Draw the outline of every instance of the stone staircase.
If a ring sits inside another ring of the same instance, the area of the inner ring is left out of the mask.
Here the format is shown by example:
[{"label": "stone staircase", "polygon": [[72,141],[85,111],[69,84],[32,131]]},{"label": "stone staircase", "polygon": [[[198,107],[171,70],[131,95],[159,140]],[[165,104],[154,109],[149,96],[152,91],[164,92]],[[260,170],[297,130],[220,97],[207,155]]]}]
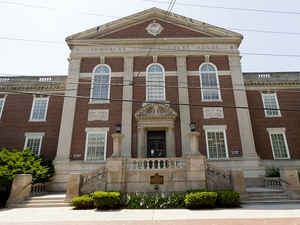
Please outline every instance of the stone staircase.
[{"label": "stone staircase", "polygon": [[72,205],[69,203],[64,202],[65,197],[65,193],[47,193],[39,196],[29,197],[28,199],[21,203],[17,204],[12,204],[8,207],[13,208],[26,208],[33,207],[31,208],[50,207],[68,207]]},{"label": "stone staircase", "polygon": [[300,200],[290,200],[288,197],[288,195],[284,190],[280,189],[259,188],[247,188],[248,198],[248,200],[246,201],[242,201],[242,203],[247,204],[258,204],[277,203],[299,203],[300,201]]}]

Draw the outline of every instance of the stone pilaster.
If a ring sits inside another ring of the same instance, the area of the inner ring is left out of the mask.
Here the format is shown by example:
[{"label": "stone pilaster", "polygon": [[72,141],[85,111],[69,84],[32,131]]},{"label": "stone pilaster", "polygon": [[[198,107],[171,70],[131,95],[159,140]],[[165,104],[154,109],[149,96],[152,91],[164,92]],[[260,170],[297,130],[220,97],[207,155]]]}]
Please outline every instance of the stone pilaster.
[{"label": "stone pilaster", "polygon": [[113,153],[112,157],[120,157],[122,150],[122,137],[123,139],[124,135],[119,133],[114,133],[113,135],[112,133],[113,143]]},{"label": "stone pilaster", "polygon": [[[243,157],[246,159],[258,159],[254,142],[253,132],[248,108],[237,108],[236,110],[237,112],[238,124],[240,134],[243,153]],[[245,90],[244,83],[241,70],[240,56],[230,56],[229,59],[233,88],[238,89],[233,91],[234,93],[234,97],[236,106],[243,107],[248,107],[248,104],[246,95],[246,91],[240,91]]]},{"label": "stone pilaster", "polygon": [[[190,147],[188,135],[190,131],[189,125],[191,121],[190,118],[190,110],[189,106],[185,105],[181,105],[179,106],[180,116],[181,134],[181,138],[182,156],[186,156],[190,154]],[[177,70],[178,86],[184,86],[185,83],[187,87],[187,81],[188,83],[187,77],[186,56],[177,56]],[[189,104],[189,100],[188,89],[186,88],[180,88],[178,89],[179,95],[179,104]]]},{"label": "stone pilaster", "polygon": [[59,135],[57,154],[56,155],[55,161],[59,162],[60,161],[69,161],[71,147],[74,118],[75,114],[76,100],[78,86],[77,82],[79,81],[80,69],[80,59],[70,59],[69,64],[69,69],[66,87],[65,96],[74,96],[74,98],[70,97],[65,97],[64,100],[61,124]]},{"label": "stone pilaster", "polygon": [[193,155],[200,155],[199,144],[199,139],[200,133],[195,131],[194,132],[190,132],[189,134],[190,148],[190,154]]},{"label": "stone pilaster", "polygon": [[[122,106],[122,134],[124,134],[124,137],[122,143],[122,149],[121,156],[126,157],[131,157],[131,153],[132,131],[132,102],[129,102],[123,101]],[[123,99],[126,99],[131,100],[133,97],[133,87],[131,86],[125,86],[132,83],[133,79],[133,57],[131,56],[126,56],[124,60],[124,68],[123,85],[124,83],[123,90]]]},{"label": "stone pilaster", "polygon": [[169,127],[166,131],[166,143],[167,157],[174,157],[176,156],[175,151],[175,134],[174,127]]}]

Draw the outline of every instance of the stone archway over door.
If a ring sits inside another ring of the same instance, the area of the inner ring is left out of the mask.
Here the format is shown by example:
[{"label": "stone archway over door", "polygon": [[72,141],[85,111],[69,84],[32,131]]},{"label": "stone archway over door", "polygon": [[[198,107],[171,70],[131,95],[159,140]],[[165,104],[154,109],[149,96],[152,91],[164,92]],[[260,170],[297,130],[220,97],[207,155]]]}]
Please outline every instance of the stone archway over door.
[{"label": "stone archway over door", "polygon": [[138,158],[147,158],[147,131],[165,131],[166,149],[166,157],[176,157],[175,148],[175,121],[177,114],[168,104],[158,103],[144,103],[142,107],[135,113],[135,115],[137,122],[137,131],[138,143],[137,148]]}]

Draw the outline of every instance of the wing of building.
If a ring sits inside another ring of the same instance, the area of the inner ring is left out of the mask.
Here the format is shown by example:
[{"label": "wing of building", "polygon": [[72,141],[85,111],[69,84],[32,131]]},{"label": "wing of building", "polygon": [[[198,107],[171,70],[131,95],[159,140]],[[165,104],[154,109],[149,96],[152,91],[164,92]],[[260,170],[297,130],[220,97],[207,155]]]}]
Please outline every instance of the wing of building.
[{"label": "wing of building", "polygon": [[107,189],[133,191],[153,191],[153,176],[162,176],[164,181],[160,188],[165,191],[180,191],[188,189],[205,187],[207,178],[204,172],[206,160],[211,167],[227,171],[242,171],[247,186],[262,186],[267,167],[299,169],[300,159],[300,73],[242,73],[239,49],[243,35],[176,14],[169,15],[166,11],[154,8],[66,37],[66,41],[70,49],[69,69],[68,76],[0,77],[0,148],[29,148],[36,153],[55,160],[56,174],[51,184],[51,190],[65,190],[71,173],[87,174],[101,170],[109,172],[102,183]]}]

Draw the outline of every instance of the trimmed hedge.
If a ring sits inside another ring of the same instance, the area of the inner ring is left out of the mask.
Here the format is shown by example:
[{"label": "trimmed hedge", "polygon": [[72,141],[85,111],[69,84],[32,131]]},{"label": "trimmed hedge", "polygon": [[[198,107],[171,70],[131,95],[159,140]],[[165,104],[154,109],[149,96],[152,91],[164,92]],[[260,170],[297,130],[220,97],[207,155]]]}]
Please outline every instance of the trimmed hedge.
[{"label": "trimmed hedge", "polygon": [[94,203],[94,201],[92,197],[88,195],[82,195],[84,196],[74,197],[72,200],[72,204],[75,208],[76,209],[91,209],[95,208]]},{"label": "trimmed hedge", "polygon": [[[132,209],[159,209],[182,208],[197,209],[219,207],[229,208],[230,207],[238,207],[240,204],[240,198],[239,193],[234,191],[228,190],[224,190],[212,192],[192,190],[185,193],[158,194],[147,194],[139,193],[124,195],[123,197],[125,208]],[[108,209],[115,209],[121,207],[121,196],[120,192],[110,192],[98,191],[91,194],[73,198],[72,203],[75,209],[90,209],[95,208],[103,210]]]},{"label": "trimmed hedge", "polygon": [[213,208],[216,206],[217,194],[216,192],[196,192],[194,193],[186,194],[185,201],[184,200],[186,208],[193,209],[212,208]]},{"label": "trimmed hedge", "polygon": [[222,191],[216,191],[217,195],[216,205],[219,207],[229,208],[236,207],[240,206],[240,194],[237,192],[230,190],[224,190]]},{"label": "trimmed hedge", "polygon": [[92,194],[92,199],[93,197],[95,207],[98,209],[104,210],[111,209],[115,209],[120,208],[121,204],[121,196],[120,192],[111,192],[97,191]]},{"label": "trimmed hedge", "polygon": [[130,209],[158,209],[179,208],[184,208],[184,199],[185,197],[183,193],[173,193],[168,195],[160,194],[131,194],[127,195],[127,198],[126,207]]}]

